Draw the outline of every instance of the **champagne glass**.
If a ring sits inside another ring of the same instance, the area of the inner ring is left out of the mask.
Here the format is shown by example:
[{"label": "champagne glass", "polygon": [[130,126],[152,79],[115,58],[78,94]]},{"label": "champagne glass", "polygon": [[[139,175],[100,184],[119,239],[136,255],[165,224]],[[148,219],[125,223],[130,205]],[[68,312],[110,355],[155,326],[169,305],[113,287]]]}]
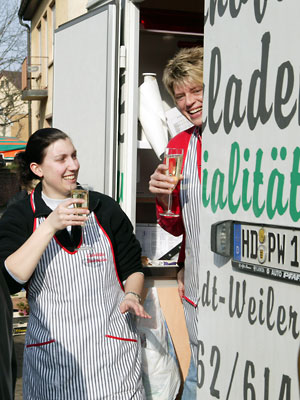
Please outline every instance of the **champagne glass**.
[{"label": "champagne glass", "polygon": [[[82,184],[76,186],[76,188],[71,190],[71,198],[76,199],[84,199],[84,203],[73,203],[73,204],[75,208],[88,208],[89,204],[89,189],[88,185]],[[82,241],[81,245],[77,248],[77,250],[84,251],[91,251],[93,248],[85,243],[85,225],[84,225],[80,228],[82,228]]]},{"label": "champagne glass", "polygon": [[[165,152],[164,161],[168,168],[167,173],[170,176],[172,176],[175,184],[174,189],[179,180],[181,172],[181,168],[183,159],[183,149],[179,148],[167,148]],[[168,197],[168,207],[167,211],[159,214],[163,216],[174,217],[178,217],[179,215],[180,214],[176,214],[171,211],[172,205],[172,192]]]}]

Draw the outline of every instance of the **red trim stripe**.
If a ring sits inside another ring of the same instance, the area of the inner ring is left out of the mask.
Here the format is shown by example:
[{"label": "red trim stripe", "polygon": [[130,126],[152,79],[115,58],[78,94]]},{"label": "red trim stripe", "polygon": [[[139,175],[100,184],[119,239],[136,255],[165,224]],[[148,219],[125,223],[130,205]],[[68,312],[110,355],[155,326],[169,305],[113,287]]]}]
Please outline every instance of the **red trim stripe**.
[{"label": "red trim stripe", "polygon": [[197,308],[197,304],[196,304],[191,300],[185,296],[183,294],[182,298],[183,298],[189,303],[196,308]]},{"label": "red trim stripe", "polygon": [[54,339],[46,342],[31,344],[26,345],[27,348],[32,347],[37,347],[53,343],[54,342],[56,341]]},{"label": "red trim stripe", "polygon": [[124,338],[114,336],[110,335],[105,335],[105,337],[113,339],[121,340],[124,341],[137,342],[137,340],[136,339]]},{"label": "red trim stripe", "polygon": [[33,190],[30,195],[30,201],[33,213],[35,213],[35,206],[33,197],[34,195],[34,190]]},{"label": "red trim stripe", "polygon": [[[53,237],[58,245],[65,251],[70,254],[76,254],[78,250],[76,248],[76,250],[72,252],[65,248],[59,241],[55,235]],[[79,244],[79,248],[82,242],[82,237]]]},{"label": "red trim stripe", "polygon": [[[30,195],[30,202],[33,213],[34,215],[35,211],[34,195],[34,190],[33,190]],[[37,223],[37,219],[35,218],[34,217],[33,228],[33,233],[36,229]]]},{"label": "red trim stripe", "polygon": [[33,227],[33,231],[37,230],[36,229],[37,224],[37,220],[35,217]]},{"label": "red trim stripe", "polygon": [[121,288],[124,292],[124,288],[120,279],[118,273],[115,260],[115,257],[112,244],[110,239],[108,235],[103,228],[100,223],[95,213],[94,215],[96,219],[97,223],[104,234],[108,240],[110,245],[113,257],[113,259],[116,275]]},{"label": "red trim stripe", "polygon": [[201,184],[201,164],[202,148],[202,139],[200,135],[198,140],[197,147],[197,160],[198,174],[199,180]]}]

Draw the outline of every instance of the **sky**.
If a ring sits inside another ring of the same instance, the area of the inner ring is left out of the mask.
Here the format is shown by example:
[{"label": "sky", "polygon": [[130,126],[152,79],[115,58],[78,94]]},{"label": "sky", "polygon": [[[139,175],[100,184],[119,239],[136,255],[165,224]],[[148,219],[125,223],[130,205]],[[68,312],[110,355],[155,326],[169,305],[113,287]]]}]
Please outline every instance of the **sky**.
[{"label": "sky", "polygon": [[[26,56],[27,44],[27,32],[26,28],[20,25],[17,13],[21,0],[0,0],[0,63],[0,69],[20,70],[21,66],[21,63]],[[6,23],[8,16],[13,16],[13,20],[8,28]],[[9,59],[18,59],[18,62],[10,62]],[[15,8],[16,12],[13,12]],[[3,33],[3,28],[5,28]]]}]

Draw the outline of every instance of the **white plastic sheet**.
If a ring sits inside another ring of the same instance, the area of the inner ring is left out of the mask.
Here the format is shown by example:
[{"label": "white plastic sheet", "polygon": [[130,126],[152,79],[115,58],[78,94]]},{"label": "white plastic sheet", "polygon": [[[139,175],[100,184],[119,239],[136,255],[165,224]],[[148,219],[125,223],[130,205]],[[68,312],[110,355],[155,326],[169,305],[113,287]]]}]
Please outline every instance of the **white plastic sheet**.
[{"label": "white plastic sheet", "polygon": [[165,114],[169,130],[170,133],[172,137],[176,136],[179,133],[192,127],[194,125],[175,107],[166,111]]},{"label": "white plastic sheet", "polygon": [[171,337],[169,333],[165,319],[162,313],[156,288],[151,288],[148,291],[144,304],[144,308],[152,317],[152,319],[143,319],[139,318],[137,324],[142,340],[142,362],[143,382],[147,400],[174,400],[178,393],[181,381],[179,369]]},{"label": "white plastic sheet", "polygon": [[144,74],[144,81],[139,88],[139,119],[144,133],[148,141],[159,159],[166,147],[168,142],[168,129],[164,110],[155,74]]}]

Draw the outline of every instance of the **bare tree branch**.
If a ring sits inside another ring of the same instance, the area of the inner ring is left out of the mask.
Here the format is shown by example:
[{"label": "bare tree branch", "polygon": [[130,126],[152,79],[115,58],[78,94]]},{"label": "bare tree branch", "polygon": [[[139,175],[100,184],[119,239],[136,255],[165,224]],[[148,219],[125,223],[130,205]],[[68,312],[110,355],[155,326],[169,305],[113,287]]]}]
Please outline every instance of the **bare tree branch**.
[{"label": "bare tree branch", "polygon": [[19,0],[3,1],[0,2],[0,70],[20,70],[23,61],[26,55],[26,29],[20,25],[18,19]]},{"label": "bare tree branch", "polygon": [[21,78],[20,74],[22,63],[26,55],[27,46],[26,43],[26,29],[19,24],[18,15],[18,11],[20,3],[19,0],[1,0],[0,3],[0,127],[3,127],[2,134],[6,132],[5,127],[17,122],[26,117],[27,109],[21,99]]}]

